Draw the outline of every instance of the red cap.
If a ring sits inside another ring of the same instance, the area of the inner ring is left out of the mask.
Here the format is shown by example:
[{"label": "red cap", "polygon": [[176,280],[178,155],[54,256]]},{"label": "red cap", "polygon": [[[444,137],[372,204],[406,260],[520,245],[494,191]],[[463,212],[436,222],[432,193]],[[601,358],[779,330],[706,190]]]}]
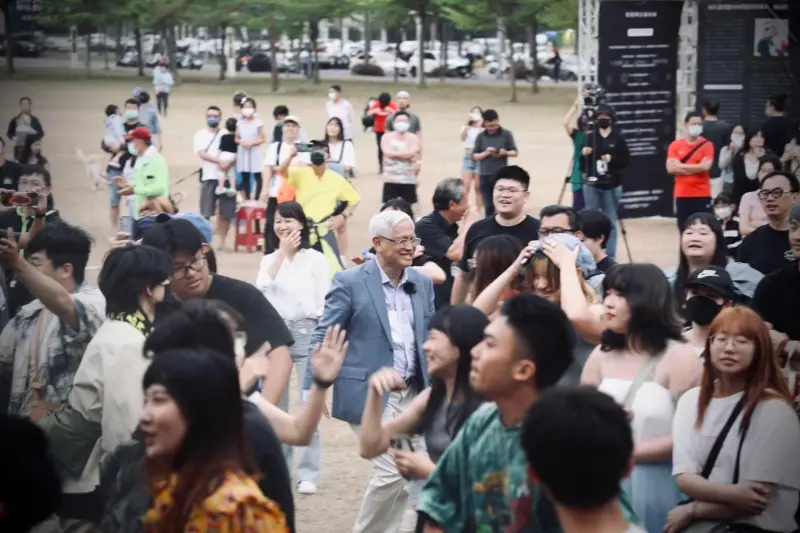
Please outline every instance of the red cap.
[{"label": "red cap", "polygon": [[126,136],[126,140],[130,141],[134,139],[140,139],[148,141],[151,139],[151,133],[149,129],[145,127],[138,127],[133,130]]}]

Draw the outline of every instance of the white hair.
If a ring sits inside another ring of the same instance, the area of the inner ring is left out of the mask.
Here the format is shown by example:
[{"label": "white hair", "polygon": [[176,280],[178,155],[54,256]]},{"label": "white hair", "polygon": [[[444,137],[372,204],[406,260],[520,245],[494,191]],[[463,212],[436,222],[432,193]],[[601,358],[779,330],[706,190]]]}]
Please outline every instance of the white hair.
[{"label": "white hair", "polygon": [[391,209],[388,209],[373,216],[369,223],[369,234],[371,239],[377,237],[390,237],[394,229],[404,223],[409,222],[414,226],[414,220],[404,212]]}]

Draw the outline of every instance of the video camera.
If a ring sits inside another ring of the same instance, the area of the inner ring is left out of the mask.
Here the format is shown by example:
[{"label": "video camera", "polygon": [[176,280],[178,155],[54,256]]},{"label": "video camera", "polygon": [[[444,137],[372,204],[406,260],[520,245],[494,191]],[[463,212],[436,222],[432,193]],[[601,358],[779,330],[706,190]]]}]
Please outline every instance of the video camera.
[{"label": "video camera", "polygon": [[588,83],[583,87],[582,96],[583,107],[581,116],[579,120],[579,124],[582,130],[586,133],[590,132],[594,130],[597,111],[598,106],[606,103],[606,92],[604,88],[598,84],[592,83]]}]

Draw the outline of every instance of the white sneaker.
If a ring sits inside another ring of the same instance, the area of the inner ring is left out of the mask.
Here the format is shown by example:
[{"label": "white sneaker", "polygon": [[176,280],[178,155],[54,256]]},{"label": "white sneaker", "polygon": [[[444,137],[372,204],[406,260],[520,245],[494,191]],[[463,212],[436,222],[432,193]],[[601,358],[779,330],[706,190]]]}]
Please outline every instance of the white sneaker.
[{"label": "white sneaker", "polygon": [[225,189],[225,194],[230,197],[235,196],[236,196],[237,192],[236,189],[232,188]]},{"label": "white sneaker", "polygon": [[297,493],[304,495],[311,495],[316,494],[317,490],[317,486],[313,483],[308,481],[300,481],[297,486]]},{"label": "white sneaker", "polygon": [[218,186],[217,186],[215,190],[215,194],[218,196],[223,195],[226,191],[226,189],[222,187]]}]

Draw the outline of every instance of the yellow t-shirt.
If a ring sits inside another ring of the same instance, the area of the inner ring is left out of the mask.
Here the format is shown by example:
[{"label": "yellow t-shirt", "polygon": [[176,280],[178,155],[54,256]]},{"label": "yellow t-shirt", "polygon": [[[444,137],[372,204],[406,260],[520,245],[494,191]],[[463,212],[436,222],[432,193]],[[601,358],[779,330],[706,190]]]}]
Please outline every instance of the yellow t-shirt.
[{"label": "yellow t-shirt", "polygon": [[296,190],[296,200],[302,207],[306,216],[315,221],[319,221],[331,215],[334,211],[339,201],[347,202],[351,206],[360,202],[360,197],[351,184],[340,174],[327,169],[321,177],[317,177],[312,167],[289,167],[287,181]]}]

